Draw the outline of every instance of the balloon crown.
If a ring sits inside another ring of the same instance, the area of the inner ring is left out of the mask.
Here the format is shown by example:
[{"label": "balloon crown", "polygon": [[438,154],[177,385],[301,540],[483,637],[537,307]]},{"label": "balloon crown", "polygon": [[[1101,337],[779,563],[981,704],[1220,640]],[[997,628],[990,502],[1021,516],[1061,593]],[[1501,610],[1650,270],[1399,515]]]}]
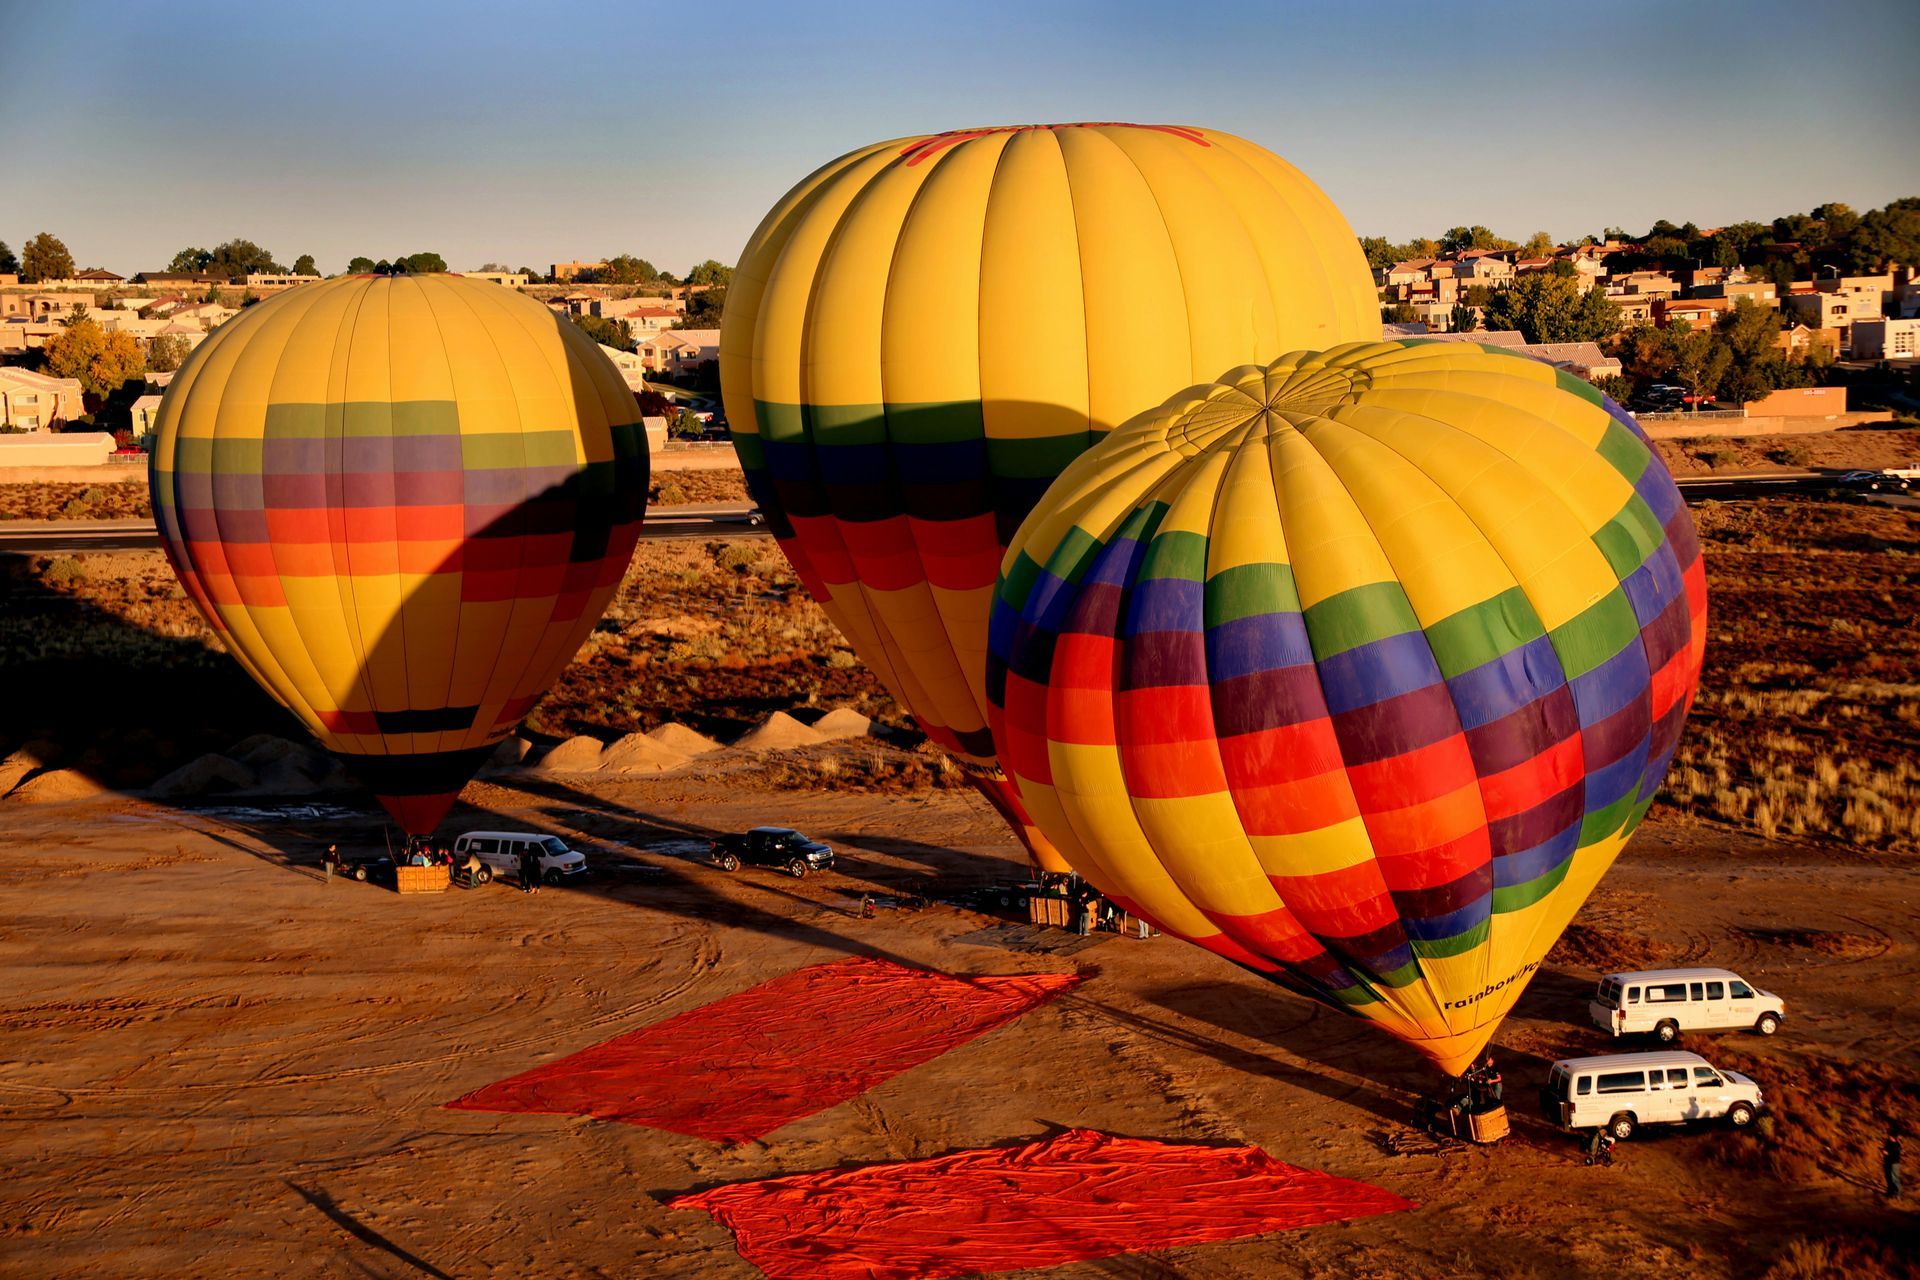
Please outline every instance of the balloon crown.
[{"label": "balloon crown", "polygon": [[1200,130],[1189,126],[1163,125],[1147,125],[1114,121],[1097,121],[986,127],[949,131],[917,139],[904,146],[900,153],[910,165],[915,165],[948,148],[968,141],[997,134],[1044,130],[1088,128],[1121,128],[1146,130],[1167,133],[1203,147],[1212,146]]}]

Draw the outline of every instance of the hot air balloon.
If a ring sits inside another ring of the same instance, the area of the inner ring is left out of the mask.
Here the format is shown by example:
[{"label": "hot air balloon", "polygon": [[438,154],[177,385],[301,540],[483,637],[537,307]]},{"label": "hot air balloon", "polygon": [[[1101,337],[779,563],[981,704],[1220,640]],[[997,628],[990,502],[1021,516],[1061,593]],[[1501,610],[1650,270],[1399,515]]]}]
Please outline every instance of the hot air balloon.
[{"label": "hot air balloon", "polygon": [[1476,344],[1413,340],[1352,344],[1236,369],[1121,427],[1064,471],[1012,540],[994,600],[988,680],[998,754],[1041,831],[1085,879],[1126,909],[1250,969],[1372,1021],[1455,1074],[1479,1051],[1651,804],[1696,688],[1704,648],[1705,584],[1695,533],[1672,479],[1631,418],[1580,379],[1522,355]]},{"label": "hot air balloon", "polygon": [[1083,124],[970,130],[877,143],[836,159],[801,182],[767,216],[748,243],[732,281],[721,334],[722,391],[748,487],[803,583],[930,739],[962,759],[1044,866],[1065,869],[1025,825],[1017,795],[995,774],[984,684],[986,625],[995,574],[1007,539],[1058,471],[1111,428],[1197,380],[1245,359],[1380,335],[1377,293],[1352,230],[1328,198],[1297,170],[1266,150],[1225,133],[1179,126]]},{"label": "hot air balloon", "polygon": [[644,513],[649,460],[633,394],[588,337],[529,298],[493,284],[449,275],[345,277],[299,287],[247,310],[212,333],[174,378],[160,407],[150,474],[154,508],[164,547],[181,582],[239,663],[367,784],[407,832],[430,833],[474,771],[542,696],[598,620],[630,561]]}]

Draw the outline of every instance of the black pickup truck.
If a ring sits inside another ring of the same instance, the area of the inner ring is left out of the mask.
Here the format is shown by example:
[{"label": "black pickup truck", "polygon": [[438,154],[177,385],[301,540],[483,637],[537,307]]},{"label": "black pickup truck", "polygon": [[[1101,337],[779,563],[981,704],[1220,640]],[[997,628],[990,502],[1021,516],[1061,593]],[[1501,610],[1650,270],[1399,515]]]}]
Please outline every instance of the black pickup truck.
[{"label": "black pickup truck", "polygon": [[710,843],[711,860],[724,871],[735,871],[742,865],[781,867],[797,878],[803,878],[811,871],[831,869],[835,858],[830,847],[789,828],[758,827],[741,834],[727,835]]}]

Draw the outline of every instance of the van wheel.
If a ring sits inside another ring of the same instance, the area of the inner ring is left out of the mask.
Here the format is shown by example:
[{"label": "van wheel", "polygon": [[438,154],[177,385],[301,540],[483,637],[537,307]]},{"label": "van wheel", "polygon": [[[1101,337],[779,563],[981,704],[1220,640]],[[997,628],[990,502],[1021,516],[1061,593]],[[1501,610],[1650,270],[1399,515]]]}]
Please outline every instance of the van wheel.
[{"label": "van wheel", "polygon": [[730,852],[726,852],[719,855],[716,862],[720,869],[727,872],[737,871],[740,865],[738,857]]},{"label": "van wheel", "polygon": [[1772,1012],[1762,1013],[1755,1025],[1755,1031],[1764,1036],[1770,1036],[1776,1033],[1780,1025],[1780,1018]]},{"label": "van wheel", "polygon": [[1754,1111],[1751,1105],[1745,1102],[1736,1102],[1728,1109],[1727,1118],[1730,1125],[1735,1128],[1745,1128],[1751,1123],[1754,1117]]},{"label": "van wheel", "polygon": [[1664,1044],[1673,1044],[1679,1039],[1680,1033],[1677,1023],[1671,1020],[1664,1020],[1655,1027],[1654,1034],[1657,1040]]},{"label": "van wheel", "polygon": [[477,886],[482,886],[490,883],[494,877],[490,868],[482,866],[473,873],[473,883]]},{"label": "van wheel", "polygon": [[1636,1118],[1630,1113],[1617,1113],[1610,1119],[1607,1126],[1608,1130],[1617,1141],[1624,1141],[1629,1139],[1637,1129]]},{"label": "van wheel", "polygon": [[809,869],[807,862],[803,859],[797,857],[790,860],[787,867],[788,872],[797,879],[803,879],[807,876]]}]

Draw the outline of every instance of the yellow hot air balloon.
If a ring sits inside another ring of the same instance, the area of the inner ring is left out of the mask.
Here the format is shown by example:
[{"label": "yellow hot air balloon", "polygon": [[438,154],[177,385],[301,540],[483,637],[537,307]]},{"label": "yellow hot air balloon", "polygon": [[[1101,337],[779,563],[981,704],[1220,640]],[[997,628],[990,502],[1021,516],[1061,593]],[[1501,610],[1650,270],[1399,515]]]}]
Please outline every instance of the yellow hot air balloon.
[{"label": "yellow hot air balloon", "polygon": [[1631,418],[1578,378],[1517,354],[1475,344],[1409,341],[1301,352],[1194,387],[1116,431],[1062,474],[1011,543],[994,608],[990,686],[999,755],[1042,831],[1088,881],[1128,909],[1230,959],[1376,1022],[1452,1073],[1474,1058],[1645,813],[1675,748],[1701,671],[1706,619],[1705,577],[1691,520],[1668,473]]},{"label": "yellow hot air balloon", "polygon": [[299,287],[249,309],[212,333],[174,378],[160,407],[150,474],[156,520],[175,572],[237,661],[369,785],[408,832],[429,833],[473,772],[541,697],[597,622],[629,563],[644,512],[649,460],[635,400],[614,368],[582,332],[516,291],[453,275],[344,277]]},{"label": "yellow hot air balloon", "polygon": [[[1055,475],[1104,433],[1183,387],[1247,360],[1381,334],[1376,291],[1352,230],[1323,192],[1278,156],[1230,134],[1181,126],[1082,124],[970,130],[877,143],[834,160],[799,184],[769,213],[745,248],[731,286],[721,335],[721,383],[747,484],[800,577],[860,654],[935,742],[984,770],[994,765],[984,683],[988,603],[1004,543]],[[1017,795],[994,775],[975,778],[1018,829],[1025,826]],[[1023,833],[1043,866],[1065,868],[1028,827]]]}]

